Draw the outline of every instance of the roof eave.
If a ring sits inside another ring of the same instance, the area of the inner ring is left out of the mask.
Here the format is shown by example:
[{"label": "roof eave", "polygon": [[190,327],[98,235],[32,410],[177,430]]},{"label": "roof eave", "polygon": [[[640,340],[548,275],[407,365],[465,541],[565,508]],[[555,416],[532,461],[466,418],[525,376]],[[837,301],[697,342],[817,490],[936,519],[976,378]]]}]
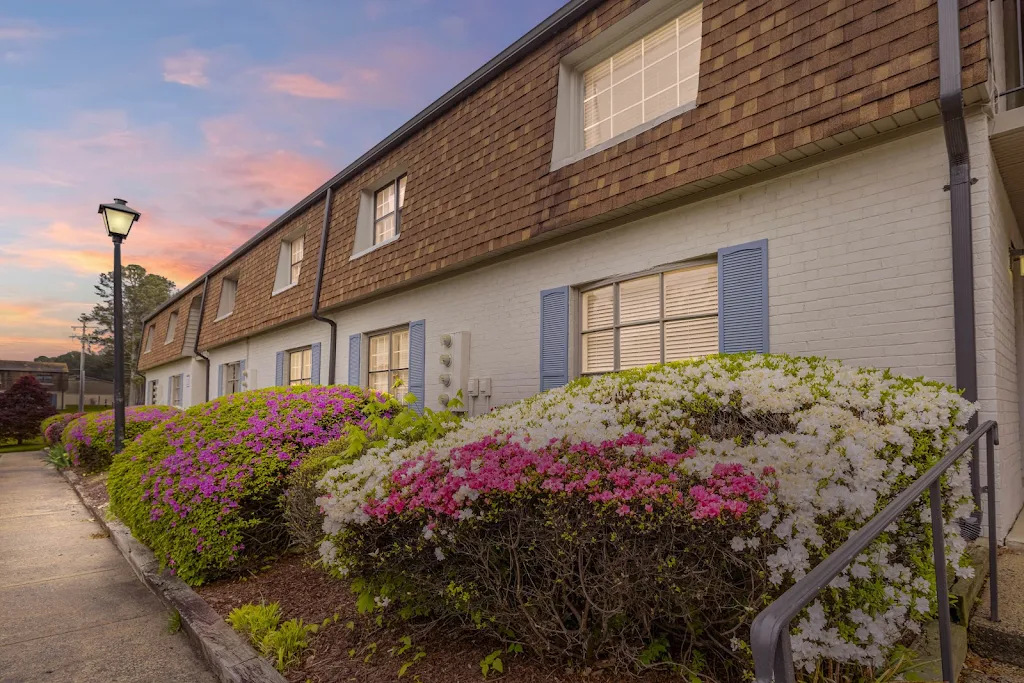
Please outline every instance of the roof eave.
[{"label": "roof eave", "polygon": [[269,234],[308,208],[325,195],[326,191],[349,179],[393,149],[534,50],[540,44],[604,0],[570,0],[558,10],[488,62],[436,100],[390,135],[253,236],[242,245],[144,318],[144,324],[174,304],[205,278],[212,276],[246,253]]}]

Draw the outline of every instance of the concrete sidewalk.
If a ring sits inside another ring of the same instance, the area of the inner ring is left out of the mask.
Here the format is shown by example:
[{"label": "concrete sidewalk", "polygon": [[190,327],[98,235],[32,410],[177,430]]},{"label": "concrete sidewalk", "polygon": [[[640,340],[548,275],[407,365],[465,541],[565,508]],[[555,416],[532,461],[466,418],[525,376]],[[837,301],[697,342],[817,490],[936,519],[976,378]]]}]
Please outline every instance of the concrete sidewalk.
[{"label": "concrete sidewalk", "polygon": [[183,634],[168,634],[168,614],[160,600],[142,584],[63,478],[44,463],[41,452],[0,454],[0,683],[59,682],[90,683],[113,682],[216,683]]}]

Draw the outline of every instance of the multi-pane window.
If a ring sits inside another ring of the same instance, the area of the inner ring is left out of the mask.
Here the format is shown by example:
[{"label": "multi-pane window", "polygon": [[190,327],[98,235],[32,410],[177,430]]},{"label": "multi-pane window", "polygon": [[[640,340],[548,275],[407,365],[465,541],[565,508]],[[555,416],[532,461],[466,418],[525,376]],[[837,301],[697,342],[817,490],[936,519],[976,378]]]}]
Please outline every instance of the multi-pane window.
[{"label": "multi-pane window", "polygon": [[696,100],[700,59],[702,6],[698,5],[584,72],[584,147],[589,148],[673,110]]},{"label": "multi-pane window", "polygon": [[240,362],[224,364],[224,395],[228,395],[240,392],[241,377]]},{"label": "multi-pane window", "polygon": [[401,215],[404,204],[406,181],[406,176],[402,176],[376,192],[374,196],[374,244],[378,244],[388,240],[399,234],[401,227]]},{"label": "multi-pane window", "polygon": [[234,309],[237,290],[237,279],[231,278],[225,278],[221,284],[221,293],[217,315],[218,319],[226,316],[232,313]]},{"label": "multi-pane window", "polygon": [[150,386],[150,396],[149,405],[156,405],[158,402],[158,383],[155,379],[149,382]]},{"label": "multi-pane window", "polygon": [[297,283],[301,269],[304,246],[304,237],[298,237],[290,242],[290,275],[289,284]]},{"label": "multi-pane window", "polygon": [[178,319],[178,312],[176,311],[171,313],[169,317],[168,328],[165,339],[165,344],[170,344],[174,339],[176,327]]},{"label": "multi-pane window", "polygon": [[53,376],[49,374],[40,374],[36,376],[40,384],[47,385],[53,385]]},{"label": "multi-pane window", "polygon": [[171,406],[182,407],[182,375],[175,375],[170,378],[171,386]]},{"label": "multi-pane window", "polygon": [[581,295],[581,349],[583,373],[601,373],[658,363],[704,356],[718,352],[718,278],[717,263],[682,268],[624,280],[584,291]]},{"label": "multi-pane window", "polygon": [[[401,328],[369,336],[369,363],[368,386],[377,391],[391,393],[400,400],[404,398],[408,392],[409,370],[409,328],[406,326]],[[401,385],[397,388],[393,388],[397,380]]]},{"label": "multi-pane window", "polygon": [[289,385],[308,385],[312,383],[312,351],[310,347],[299,349],[289,352],[288,358],[289,368],[288,381]]}]

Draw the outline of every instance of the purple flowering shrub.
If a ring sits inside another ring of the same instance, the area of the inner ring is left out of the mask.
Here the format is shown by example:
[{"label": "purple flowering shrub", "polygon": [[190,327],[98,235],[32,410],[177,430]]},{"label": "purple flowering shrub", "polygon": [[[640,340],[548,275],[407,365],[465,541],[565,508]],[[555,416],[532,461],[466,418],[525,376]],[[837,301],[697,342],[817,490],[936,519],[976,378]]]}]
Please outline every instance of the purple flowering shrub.
[{"label": "purple flowering shrub", "polygon": [[352,425],[364,430],[371,426],[367,414],[386,417],[402,408],[396,401],[368,390],[346,386],[300,386],[271,388],[231,395],[187,410],[140,438],[115,459],[108,482],[112,510],[127,524],[137,538],[151,547],[159,559],[184,581],[194,585],[244,570],[287,547],[288,537],[282,501],[289,474],[299,467],[310,450],[342,437]]},{"label": "purple flowering shrub", "polygon": [[66,427],[74,420],[85,415],[82,411],[75,413],[59,413],[50,417],[43,421],[40,427],[46,445],[51,446],[57,445],[61,442],[62,434]]},{"label": "purple flowering shrub", "polygon": [[[86,413],[69,423],[64,429],[61,439],[74,466],[79,467],[90,473],[104,471],[110,467],[114,453],[114,410]],[[180,413],[179,409],[167,406],[139,406],[125,408],[124,446],[125,446],[156,425]]]}]

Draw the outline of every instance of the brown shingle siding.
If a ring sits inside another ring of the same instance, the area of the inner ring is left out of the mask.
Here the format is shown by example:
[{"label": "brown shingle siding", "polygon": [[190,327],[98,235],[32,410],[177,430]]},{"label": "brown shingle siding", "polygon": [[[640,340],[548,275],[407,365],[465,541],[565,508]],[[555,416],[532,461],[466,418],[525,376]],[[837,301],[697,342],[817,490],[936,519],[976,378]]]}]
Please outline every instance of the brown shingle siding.
[{"label": "brown shingle siding", "polygon": [[[392,150],[335,188],[321,305],[328,308],[499,252],[696,182],[783,154],[936,99],[938,92],[937,12],[934,0],[708,0],[704,3],[700,87],[695,108],[608,149],[550,172],[560,60],[642,5],[644,0],[608,0],[539,46]],[[235,310],[231,317],[214,324],[223,271],[212,276],[200,346],[208,348],[309,315],[323,218],[322,197],[226,268],[240,276]],[[360,192],[399,165],[409,169],[401,238],[351,262]],[[964,88],[983,83],[987,77],[987,4],[982,0],[960,0]],[[298,286],[271,298],[281,236],[297,229],[306,231],[305,260]],[[188,304],[180,304],[179,324],[184,324]],[[146,363],[156,359],[159,336]]]}]

